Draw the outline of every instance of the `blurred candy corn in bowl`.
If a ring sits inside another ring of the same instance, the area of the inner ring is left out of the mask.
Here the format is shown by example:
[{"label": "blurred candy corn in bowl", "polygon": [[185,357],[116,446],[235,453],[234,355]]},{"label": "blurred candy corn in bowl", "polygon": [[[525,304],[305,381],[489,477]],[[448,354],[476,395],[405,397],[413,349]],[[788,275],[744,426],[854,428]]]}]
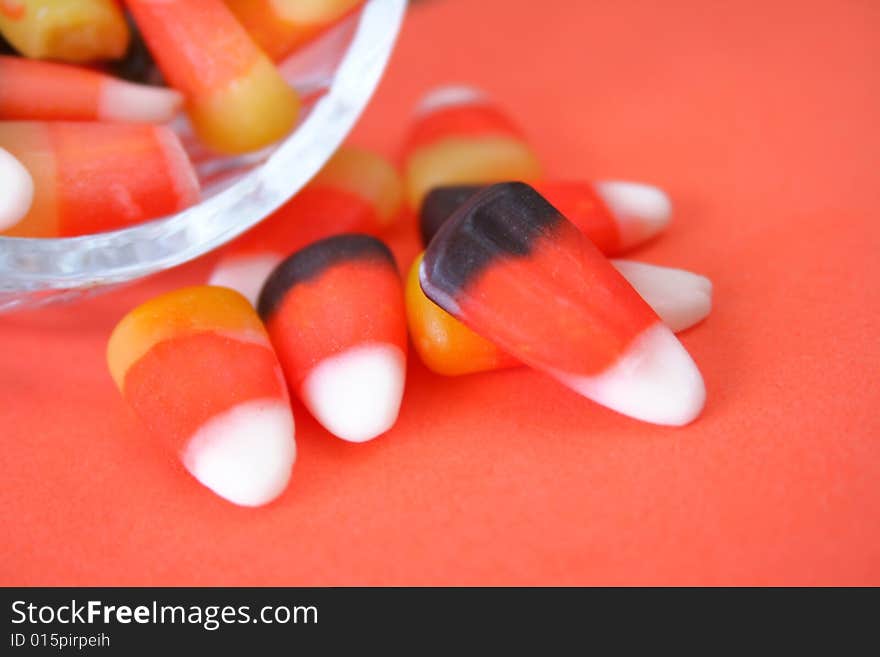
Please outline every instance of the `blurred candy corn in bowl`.
[{"label": "blurred candy corn in bowl", "polygon": [[333,155],[367,104],[388,62],[405,10],[406,0],[182,0],[172,3],[149,0],[72,0],[62,3],[45,0],[14,0],[0,4],[0,225],[0,312],[72,299],[173,267],[216,249],[260,222],[297,194]]}]

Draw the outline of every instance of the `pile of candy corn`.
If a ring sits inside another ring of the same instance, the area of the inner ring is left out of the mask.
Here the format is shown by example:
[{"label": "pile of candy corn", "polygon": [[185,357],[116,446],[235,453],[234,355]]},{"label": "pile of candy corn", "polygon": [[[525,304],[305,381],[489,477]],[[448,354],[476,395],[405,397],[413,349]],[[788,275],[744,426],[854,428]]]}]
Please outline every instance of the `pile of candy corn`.
[{"label": "pile of candy corn", "polygon": [[[662,190],[640,183],[555,180],[542,177],[539,161],[515,123],[484,94],[468,88],[446,87],[429,94],[419,107],[402,155],[402,173],[376,154],[344,146],[301,194],[223,251],[208,284],[167,293],[131,311],[112,332],[107,353],[110,371],[121,393],[150,431],[169,444],[195,479],[234,504],[256,506],[270,502],[287,487],[296,455],[290,393],[296,396],[328,432],[350,442],[369,441],[394,425],[404,396],[408,343],[430,370],[450,377],[522,365],[543,371],[590,400],[630,417],[660,425],[684,425],[694,420],[704,407],[705,391],[701,373],[674,334],[701,321],[710,312],[712,287],[708,279],[693,273],[626,260],[608,260],[657,236],[670,221],[671,204]],[[405,276],[380,236],[400,217],[417,215],[424,248]]]},{"label": "pile of candy corn", "polygon": [[[113,230],[177,212],[199,200],[199,182],[177,135],[166,124],[184,109],[196,135],[212,151],[233,155],[266,147],[286,135],[297,123],[300,106],[298,95],[283,79],[274,64],[355,9],[360,0],[127,0],[0,0],[0,193],[0,235],[19,237],[68,237]],[[144,84],[164,77],[168,87]]]}]

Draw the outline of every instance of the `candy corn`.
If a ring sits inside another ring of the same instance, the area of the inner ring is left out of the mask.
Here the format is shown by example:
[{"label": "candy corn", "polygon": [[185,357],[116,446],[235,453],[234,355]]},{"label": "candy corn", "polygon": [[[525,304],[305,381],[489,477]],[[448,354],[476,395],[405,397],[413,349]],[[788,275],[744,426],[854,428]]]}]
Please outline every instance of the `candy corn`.
[{"label": "candy corn", "polygon": [[198,184],[193,169],[175,134],[163,126],[87,123],[0,121],[0,147],[7,150],[25,166],[33,180],[35,191],[32,207],[16,224],[7,226],[4,235],[39,237],[74,236],[107,231],[173,213],[189,206],[198,200]]},{"label": "candy corn", "polygon": [[[420,255],[413,264],[406,282],[406,307],[410,335],[416,350],[427,367],[436,373],[452,376],[500,369],[521,365],[520,361],[507,354],[494,344],[470,329],[426,297],[419,284],[419,269],[424,256]],[[687,271],[623,260],[615,260],[611,262],[670,329],[676,332],[684,330],[703,320],[711,310],[712,284],[707,278]]]},{"label": "candy corn", "polygon": [[306,187],[280,209],[227,248],[208,282],[237,289],[254,303],[268,275],[286,256],[319,239],[347,232],[356,232],[377,235],[394,220],[400,209],[402,198],[402,184],[396,170],[382,157],[368,150],[343,145]]},{"label": "candy corn", "polygon": [[112,333],[107,350],[108,367],[121,394],[149,429],[179,455],[185,467],[197,480],[223,498],[245,507],[265,504],[280,495],[288,483],[295,458],[294,422],[282,373],[265,330],[251,305],[235,291],[217,287],[204,286],[183,289],[160,296],[138,307],[123,318]]},{"label": "candy corn", "polygon": [[33,200],[34,188],[33,180],[25,167],[12,155],[7,151],[0,147],[0,233],[10,228],[19,222],[29,211]]},{"label": "candy corn", "polygon": [[280,59],[337,21],[357,5],[361,4],[362,0],[225,0],[227,5],[261,48],[273,59]]},{"label": "candy corn", "polygon": [[158,66],[172,87],[181,91],[186,99],[186,108],[197,134],[210,147],[223,153],[239,153],[259,149],[286,135],[296,123],[299,105],[297,94],[285,82],[269,59],[256,45],[221,0],[129,0],[128,5]]},{"label": "candy corn", "polygon": [[417,111],[417,117],[404,146],[404,169],[407,199],[412,208],[419,208],[425,195],[435,187],[463,184],[485,184],[511,180],[534,181],[540,174],[540,166],[536,157],[525,141],[519,128],[481,92],[465,87],[442,87],[425,97]]},{"label": "candy corn", "polygon": [[[661,232],[669,222],[671,211],[670,201],[663,191],[650,185],[618,181],[599,182],[539,181],[533,187],[552,204],[605,254],[615,255],[639,245]],[[482,187],[477,184],[435,188],[426,195],[420,210],[420,231],[425,245],[454,211]]]},{"label": "candy corn", "polygon": [[125,54],[129,41],[129,30],[121,10],[115,0],[0,0],[0,32],[20,53],[34,59],[52,59],[70,62],[87,62],[106,59],[117,59]]},{"label": "candy corn", "polygon": [[296,391],[315,418],[334,435],[353,442],[363,442],[386,432],[396,420],[401,402],[405,377],[407,339],[402,284],[391,252],[381,241],[366,235],[347,234],[327,238],[302,249],[284,261],[270,276],[259,298],[258,311],[266,325],[290,386]]},{"label": "candy corn", "polygon": [[688,329],[706,318],[711,311],[713,286],[708,278],[685,270],[659,266],[628,260],[617,259],[610,262],[657,314],[666,326],[676,333]]},{"label": "candy corn", "polygon": [[78,120],[91,121],[148,122],[167,122],[182,108],[183,99],[180,93],[170,89],[134,84],[86,69],[68,65],[45,62],[10,56],[0,56],[0,119]]},{"label": "candy corn", "polygon": [[702,409],[706,395],[702,377],[688,353],[648,305],[589,240],[532,188],[522,183],[504,183],[480,191],[450,217],[428,246],[420,270],[420,285],[428,297],[466,325],[524,363],[548,373],[577,392],[623,414],[657,424],[684,425],[695,419]]}]

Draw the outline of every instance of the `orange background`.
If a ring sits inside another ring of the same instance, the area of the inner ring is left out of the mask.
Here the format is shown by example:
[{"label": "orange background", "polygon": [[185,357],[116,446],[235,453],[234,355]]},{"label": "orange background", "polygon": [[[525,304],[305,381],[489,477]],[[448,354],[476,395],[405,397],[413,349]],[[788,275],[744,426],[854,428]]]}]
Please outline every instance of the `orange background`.
[{"label": "orange background", "polygon": [[[392,432],[368,445],[348,445],[327,435],[297,406],[299,456],[291,488],[274,504],[258,511],[234,508],[198,485],[143,431],[118,396],[104,364],[105,342],[114,323],[133,305],[165,289],[205,280],[212,258],[87,302],[0,318],[0,516],[3,584],[146,585],[518,584],[880,584],[880,343],[878,339],[880,114],[880,5],[872,0],[805,2],[598,2],[502,0],[433,0],[413,7],[386,78],[353,139],[391,154],[402,139],[407,115],[420,93],[439,82],[466,81],[484,87],[513,111],[555,175],[649,180],[668,188],[676,204],[675,224],[665,237],[636,254],[642,260],[704,272],[716,283],[715,309],[708,320],[682,337],[707,379],[709,398],[704,416],[686,429],[656,428],[602,409],[526,369],[449,380],[429,374],[414,357],[400,421]],[[393,239],[399,256],[414,254],[414,229],[407,225]]]}]

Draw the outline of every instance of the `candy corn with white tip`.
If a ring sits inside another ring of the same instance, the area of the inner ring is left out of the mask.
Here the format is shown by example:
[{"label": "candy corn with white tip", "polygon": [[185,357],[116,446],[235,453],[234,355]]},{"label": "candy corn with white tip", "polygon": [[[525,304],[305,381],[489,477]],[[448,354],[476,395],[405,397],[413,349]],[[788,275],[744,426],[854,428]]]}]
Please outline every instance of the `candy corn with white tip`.
[{"label": "candy corn with white tip", "polygon": [[201,286],[178,290],[148,301],[125,316],[112,333],[107,350],[108,365],[113,379],[123,396],[148,429],[178,454],[185,467],[198,481],[228,501],[244,506],[260,506],[273,500],[287,488],[295,458],[294,421],[282,372],[265,330],[252,306],[238,293],[221,287]]},{"label": "candy corn with white tip", "polygon": [[378,235],[392,223],[399,213],[402,201],[402,183],[396,170],[385,158],[368,150],[344,145],[331,158],[310,183],[277,211],[225,248],[210,277],[209,284],[227,286],[239,291],[255,304],[260,290],[269,274],[285,257],[307,245],[329,236],[350,232]]},{"label": "candy corn with white tip", "polygon": [[3,0],[0,4],[0,32],[17,51],[30,58],[55,60],[79,63],[121,58],[125,54],[130,38],[129,28],[117,0]]},{"label": "candy corn with white tip", "polygon": [[10,229],[21,221],[29,213],[34,195],[34,184],[29,172],[14,156],[0,147],[0,234]]},{"label": "candy corn with white tip", "polygon": [[227,5],[261,48],[272,58],[278,60],[308,41],[343,17],[355,7],[362,4],[363,0],[225,0]]},{"label": "candy corn with white tip", "polygon": [[696,419],[705,404],[704,382],[693,360],[668,327],[591,242],[536,191],[524,183],[504,183],[487,188],[470,199],[447,220],[428,246],[420,270],[420,285],[428,297],[466,325],[524,363],[549,374],[586,397],[630,417],[662,425],[684,425]]},{"label": "candy corn with white tip", "polygon": [[[473,331],[426,297],[419,284],[419,270],[423,254],[414,261],[406,282],[406,308],[410,335],[414,346],[424,364],[435,373],[451,376],[501,369],[522,365],[520,361],[506,353],[493,343]],[[687,271],[625,260],[611,260],[614,266],[652,308],[669,328],[676,332],[685,330],[705,319],[711,309],[712,285],[708,278]]]},{"label": "candy corn with white tip", "polygon": [[291,389],[296,391],[315,418],[331,433],[351,442],[364,442],[386,432],[397,419],[405,382],[407,338],[402,284],[392,254],[382,242],[371,236],[356,234],[345,234],[324,239],[302,249],[285,260],[270,276],[260,296],[258,310],[266,325]]},{"label": "candy corn with white tip", "polygon": [[540,164],[517,125],[481,91],[467,87],[440,87],[429,94],[421,101],[404,147],[403,156],[407,201],[413,209],[419,208],[425,195],[434,187],[465,184],[485,184],[512,180],[533,181],[540,176]]},{"label": "candy corn with white tip", "polygon": [[219,152],[236,154],[265,147],[285,136],[295,125],[299,109],[299,99],[296,93],[283,79],[270,59],[259,48],[221,0],[129,0],[127,4],[156,62],[170,86],[182,92],[186,99],[186,109],[197,134],[206,145]]},{"label": "candy corn with white tip", "polygon": [[61,120],[164,123],[173,118],[183,106],[183,96],[176,90],[130,83],[91,70],[70,65],[39,61],[11,56],[0,56],[0,120]]},{"label": "candy corn with white tip", "polygon": [[104,232],[168,215],[186,208],[199,200],[199,188],[195,173],[177,136],[167,127],[144,124],[113,124],[77,122],[0,121],[0,147],[10,152],[28,171],[34,186],[33,202],[27,214],[14,224],[0,230],[4,235],[26,237],[66,237]]},{"label": "candy corn with white tip", "polygon": [[[533,184],[534,188],[552,204],[606,255],[615,255],[633,248],[656,236],[668,225],[671,214],[671,204],[667,195],[660,189],[646,184],[623,182],[610,182],[540,181]],[[456,209],[475,193],[484,187],[478,184],[432,188],[425,198],[419,212],[420,228],[423,244],[427,244],[443,223]]]}]

